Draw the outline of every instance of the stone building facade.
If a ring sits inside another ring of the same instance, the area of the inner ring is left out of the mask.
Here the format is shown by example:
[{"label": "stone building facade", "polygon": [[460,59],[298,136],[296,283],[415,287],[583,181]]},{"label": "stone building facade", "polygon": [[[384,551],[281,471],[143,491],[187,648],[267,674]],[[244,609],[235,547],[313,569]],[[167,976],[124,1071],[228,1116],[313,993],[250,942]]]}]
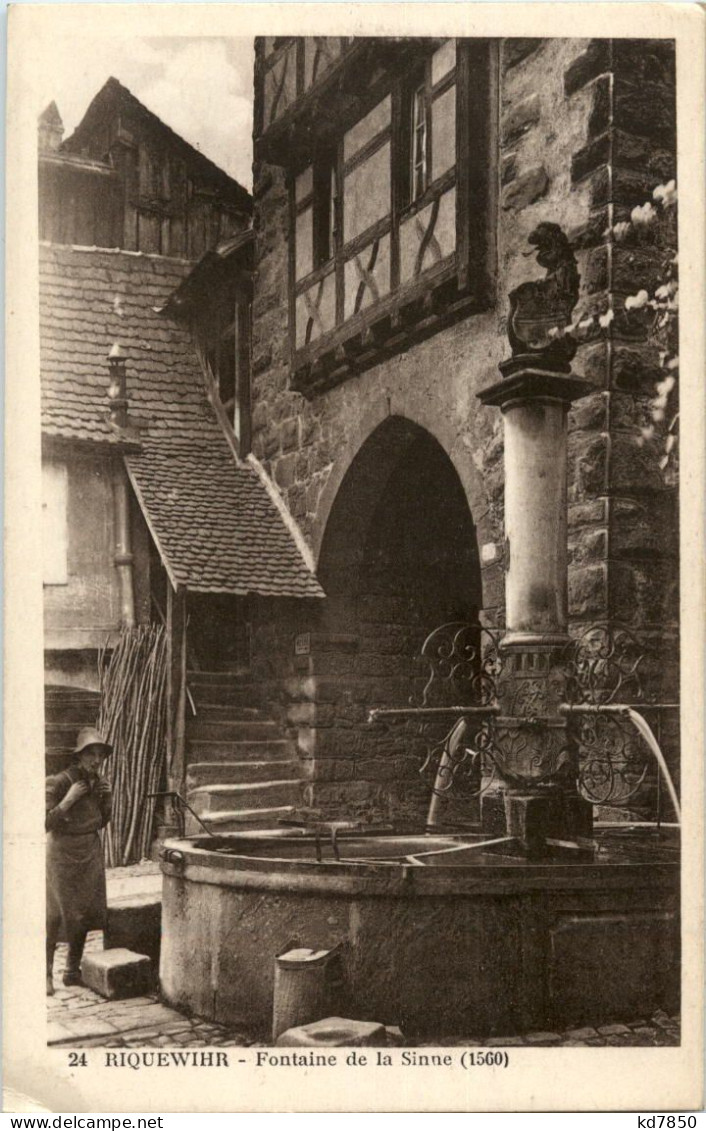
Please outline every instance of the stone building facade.
[{"label": "stone building facade", "polygon": [[[256,237],[252,341],[252,451],[277,486],[308,545],[327,599],[314,602],[254,602],[251,608],[253,664],[297,736],[309,803],[323,810],[389,816],[420,811],[429,790],[419,781],[416,742],[400,732],[375,735],[365,723],[371,706],[405,706],[420,687],[416,656],[426,635],[443,621],[468,620],[501,627],[504,604],[503,450],[501,414],[480,405],[476,394],[498,379],[497,365],[507,354],[507,296],[522,280],[539,277],[527,240],[540,221],[558,224],[572,241],[581,278],[575,322],[594,316],[572,365],[595,389],[570,411],[569,595],[572,632],[597,621],[625,622],[658,649],[651,694],[667,702],[676,696],[678,537],[675,498],[641,433],[659,369],[641,328],[620,317],[626,296],[655,283],[660,259],[650,247],[622,247],[612,230],[675,173],[675,61],[672,41],[547,39],[481,41],[259,40],[256,51],[254,218]],[[611,308],[618,315],[606,329],[596,319]]]}]

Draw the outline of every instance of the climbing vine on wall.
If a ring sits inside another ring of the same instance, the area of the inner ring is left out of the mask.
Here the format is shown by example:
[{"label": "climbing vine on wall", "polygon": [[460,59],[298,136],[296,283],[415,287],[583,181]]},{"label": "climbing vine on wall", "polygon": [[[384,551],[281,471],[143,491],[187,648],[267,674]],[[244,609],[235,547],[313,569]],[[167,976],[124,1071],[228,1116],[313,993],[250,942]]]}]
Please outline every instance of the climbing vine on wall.
[{"label": "climbing vine on wall", "polygon": [[676,482],[679,422],[679,355],[678,330],[679,287],[677,239],[678,199],[676,181],[656,185],[650,199],[632,209],[629,219],[616,223],[604,233],[606,240],[616,246],[643,256],[649,278],[635,293],[625,296],[610,296],[607,308],[601,314],[589,314],[564,327],[556,327],[548,332],[550,339],[569,334],[580,343],[595,340],[599,335],[608,336],[622,333],[630,339],[641,338],[652,346],[658,359],[660,376],[655,382],[648,404],[647,418],[640,431],[639,444],[654,446],[659,467],[667,481],[672,485]]},{"label": "climbing vine on wall", "polygon": [[675,180],[655,187],[653,199],[632,210],[630,221],[615,226],[613,230],[616,240],[631,245],[653,247],[659,260],[657,285],[649,289],[643,288],[625,299],[626,317],[630,320],[641,319],[649,342],[657,349],[662,376],[656,383],[650,405],[650,422],[642,429],[641,442],[655,442],[660,450],[659,466],[669,479],[676,475],[679,417],[679,354],[678,331],[679,287],[677,241],[677,192]]}]

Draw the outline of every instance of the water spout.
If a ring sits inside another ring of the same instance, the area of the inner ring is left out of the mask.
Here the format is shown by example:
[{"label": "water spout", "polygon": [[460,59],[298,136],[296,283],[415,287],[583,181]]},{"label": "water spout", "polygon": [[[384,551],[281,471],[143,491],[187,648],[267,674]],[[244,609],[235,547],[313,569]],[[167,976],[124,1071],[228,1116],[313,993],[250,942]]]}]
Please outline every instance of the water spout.
[{"label": "water spout", "polygon": [[454,766],[458,749],[466,735],[468,731],[468,724],[465,719],[461,717],[445,740],[443,750],[434,781],[427,817],[427,828],[436,827],[442,823],[442,816],[448,796],[448,792],[453,779]]},{"label": "water spout", "polygon": [[681,812],[679,799],[673,780],[662,751],[651,728],[643,716],[631,708],[625,707],[625,713],[648,746],[657,762],[668,790],[677,819],[681,825]]},{"label": "water spout", "polygon": [[618,714],[627,717],[644,740],[654,757],[667,788],[678,821],[681,826],[681,812],[680,803],[674,783],[662,751],[651,728],[644,717],[637,711],[625,705],[612,704],[608,705],[572,705],[564,704],[560,709],[563,714]]}]

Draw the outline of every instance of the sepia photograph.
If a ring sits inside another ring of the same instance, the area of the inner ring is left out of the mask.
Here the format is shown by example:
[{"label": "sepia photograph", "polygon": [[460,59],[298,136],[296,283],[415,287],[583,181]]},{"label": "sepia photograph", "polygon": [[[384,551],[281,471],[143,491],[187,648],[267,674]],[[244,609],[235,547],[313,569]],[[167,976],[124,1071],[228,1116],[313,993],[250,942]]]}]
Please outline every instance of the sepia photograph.
[{"label": "sepia photograph", "polygon": [[[633,21],[633,34],[521,36],[508,15],[479,33],[459,20],[390,29],[360,20],[349,35],[298,34],[292,11],[281,36],[251,11],[247,34],[216,34],[201,11],[202,30],[103,35],[96,10],[79,38],[56,17],[51,53],[21,101],[37,132],[21,141],[36,176],[36,236],[24,245],[25,270],[36,271],[37,417],[23,421],[36,462],[38,560],[28,601],[44,628],[33,655],[35,724],[45,743],[24,760],[38,807],[43,788],[45,911],[32,930],[46,957],[24,973],[44,1011],[35,1039],[68,1070],[142,1068],[273,1070],[347,1065],[508,1070],[531,1049],[548,1075],[560,1049],[685,1054],[682,1014],[701,1001],[702,968],[697,954],[685,1002],[685,945],[697,948],[703,894],[692,890],[691,936],[683,930],[682,782],[700,782],[699,684],[685,743],[683,632],[702,640],[704,611],[683,583],[684,504],[702,508],[701,477],[680,440],[703,399],[686,402],[680,364],[679,234],[683,235],[678,34]],[[685,819],[697,846],[703,817],[698,787]],[[686,1042],[698,1057],[699,1021]],[[680,513],[680,470],[690,485]]]}]

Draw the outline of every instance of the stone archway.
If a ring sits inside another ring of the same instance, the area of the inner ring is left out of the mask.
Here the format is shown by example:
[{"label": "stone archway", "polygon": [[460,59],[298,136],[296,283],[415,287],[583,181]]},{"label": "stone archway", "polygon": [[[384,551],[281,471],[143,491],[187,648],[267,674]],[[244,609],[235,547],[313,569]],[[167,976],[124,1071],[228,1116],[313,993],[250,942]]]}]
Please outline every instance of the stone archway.
[{"label": "stone archway", "polygon": [[315,660],[317,719],[307,738],[309,800],[317,807],[343,815],[357,812],[396,818],[420,816],[429,797],[418,776],[418,753],[406,742],[404,732],[378,734],[366,726],[367,711],[373,706],[406,706],[420,687],[421,669],[416,661],[425,635],[447,620],[476,620],[481,604],[481,579],[475,530],[467,499],[455,468],[441,445],[423,428],[400,416],[389,416],[364,442],[340,484],[322,539],[317,573],[327,595],[320,611],[318,644],[323,653]]}]

